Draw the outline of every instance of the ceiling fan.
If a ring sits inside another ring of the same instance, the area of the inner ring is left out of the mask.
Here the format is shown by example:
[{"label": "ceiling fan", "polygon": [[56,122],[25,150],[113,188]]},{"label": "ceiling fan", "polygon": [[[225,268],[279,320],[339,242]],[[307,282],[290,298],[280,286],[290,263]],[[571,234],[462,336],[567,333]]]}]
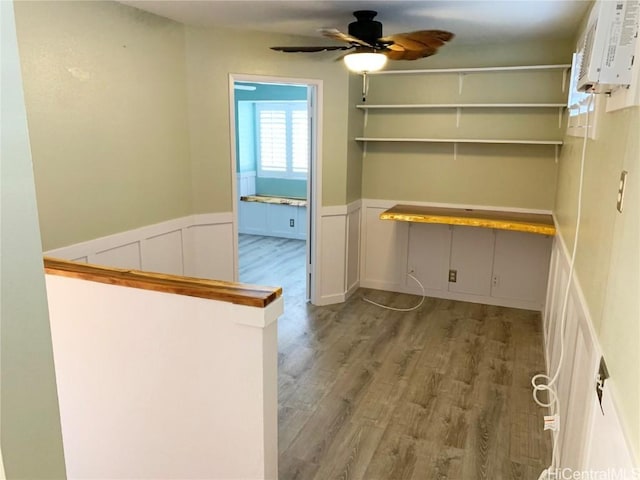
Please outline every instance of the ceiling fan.
[{"label": "ceiling fan", "polygon": [[344,58],[348,68],[360,73],[364,73],[378,70],[383,67],[387,59],[394,60],[414,60],[434,55],[439,48],[454,37],[453,33],[441,30],[423,30],[382,36],[382,23],[373,19],[378,12],[370,10],[360,10],[353,13],[357,20],[348,25],[348,35],[334,28],[324,28],[319,30],[324,36],[348,43],[344,46],[277,46],[270,49],[285,52],[314,52],[355,49],[353,53],[347,54]]}]

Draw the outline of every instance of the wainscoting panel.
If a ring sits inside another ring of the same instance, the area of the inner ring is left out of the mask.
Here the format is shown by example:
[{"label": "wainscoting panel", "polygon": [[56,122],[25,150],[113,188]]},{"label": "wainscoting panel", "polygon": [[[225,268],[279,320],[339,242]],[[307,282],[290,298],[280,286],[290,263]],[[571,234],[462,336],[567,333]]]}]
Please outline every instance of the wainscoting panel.
[{"label": "wainscoting panel", "polygon": [[391,201],[385,204],[375,203],[363,203],[363,228],[361,271],[361,286],[368,288],[373,288],[394,291],[403,291],[404,277],[406,270],[408,234],[409,223],[401,222],[383,221],[378,218],[381,213],[395,204]]},{"label": "wainscoting panel", "polygon": [[185,275],[202,278],[211,278],[230,281],[234,280],[233,229],[231,223],[194,225],[185,229],[186,243],[189,247],[185,251]]},{"label": "wainscoting panel", "polygon": [[143,240],[141,244],[142,260],[142,270],[156,272],[171,274],[184,274],[183,257],[183,245],[182,230],[175,230]]},{"label": "wainscoting panel", "polygon": [[[595,390],[596,376],[602,353],[580,285],[574,276],[571,281],[567,306],[566,320],[561,319],[570,266],[570,256],[559,234],[554,238],[546,306],[544,314],[544,332],[548,371],[553,375],[560,361],[563,343],[564,350],[559,378],[556,385],[560,406],[560,430],[557,436],[558,468],[576,472],[603,472],[601,478],[635,478],[640,472],[634,463],[632,451],[621,424],[615,404],[615,382],[609,379],[604,391],[603,403],[601,409]],[[561,343],[561,332],[565,337]]]},{"label": "wainscoting panel", "polygon": [[238,172],[237,177],[237,191],[240,196],[255,195],[256,193],[256,171],[248,171],[244,172]]},{"label": "wainscoting panel", "polygon": [[359,201],[353,205],[347,215],[347,241],[346,282],[347,298],[359,287],[360,243],[361,208]]},{"label": "wainscoting panel", "polygon": [[141,261],[140,242],[134,242],[106,250],[97,252],[89,257],[89,263],[128,269],[141,269]]},{"label": "wainscoting panel", "polygon": [[360,233],[360,218],[361,204],[359,200],[344,206],[323,207],[321,211],[319,254],[316,262],[320,272],[320,296],[313,302],[318,305],[325,305],[343,302],[350,295],[359,287]]},{"label": "wainscoting panel", "polygon": [[234,255],[233,214],[221,213],[191,215],[139,228],[45,252],[46,256],[122,268],[232,281],[234,277]]}]

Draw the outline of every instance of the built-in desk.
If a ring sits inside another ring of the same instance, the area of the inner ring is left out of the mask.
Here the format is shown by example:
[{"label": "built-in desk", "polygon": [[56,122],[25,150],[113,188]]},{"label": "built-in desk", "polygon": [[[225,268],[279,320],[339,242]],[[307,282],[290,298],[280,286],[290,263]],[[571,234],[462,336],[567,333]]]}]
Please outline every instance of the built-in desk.
[{"label": "built-in desk", "polygon": [[434,207],[403,205],[397,205],[380,214],[380,219],[421,223],[443,224],[480,227],[550,235],[555,235],[555,228],[552,216],[547,214],[539,214],[470,209]]},{"label": "built-in desk", "polygon": [[239,219],[239,233],[297,239],[305,239],[307,228],[306,199],[256,195],[241,196],[238,203]]},{"label": "built-in desk", "polygon": [[[555,230],[552,215],[474,209],[400,205],[382,209],[365,224],[366,232],[364,286],[420,294],[422,290],[408,274],[419,280],[428,296],[542,311],[544,305],[552,240]],[[386,280],[386,285],[379,280]]]}]

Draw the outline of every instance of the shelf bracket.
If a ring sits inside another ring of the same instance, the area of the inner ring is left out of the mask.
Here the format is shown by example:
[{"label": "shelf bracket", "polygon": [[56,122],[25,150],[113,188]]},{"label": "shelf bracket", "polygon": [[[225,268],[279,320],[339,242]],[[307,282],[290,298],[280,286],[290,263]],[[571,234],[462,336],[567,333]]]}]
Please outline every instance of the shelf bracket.
[{"label": "shelf bracket", "polygon": [[461,113],[461,109],[462,108],[458,107],[456,109],[456,127],[458,128],[460,127]]},{"label": "shelf bracket", "polygon": [[366,129],[368,122],[368,114],[369,110],[367,109],[365,109],[363,123],[363,128]]},{"label": "shelf bracket", "polygon": [[563,107],[559,107],[558,112],[558,127],[559,129],[562,128],[563,111]]},{"label": "shelf bracket", "polygon": [[460,95],[462,94],[464,79],[464,73],[462,72],[461,71],[458,75],[458,94]]},{"label": "shelf bracket", "polygon": [[555,163],[557,164],[559,160],[559,145],[555,145]]},{"label": "shelf bracket", "polygon": [[562,83],[562,91],[563,93],[566,92],[567,83],[567,79],[570,69],[571,68],[567,68],[563,70]]},{"label": "shelf bracket", "polygon": [[366,159],[367,155],[367,149],[368,143],[369,142],[365,141],[363,143],[363,152],[362,156],[363,160]]},{"label": "shelf bracket", "polygon": [[453,153],[454,161],[456,161],[457,160],[458,144],[459,143],[455,142],[453,144]]}]

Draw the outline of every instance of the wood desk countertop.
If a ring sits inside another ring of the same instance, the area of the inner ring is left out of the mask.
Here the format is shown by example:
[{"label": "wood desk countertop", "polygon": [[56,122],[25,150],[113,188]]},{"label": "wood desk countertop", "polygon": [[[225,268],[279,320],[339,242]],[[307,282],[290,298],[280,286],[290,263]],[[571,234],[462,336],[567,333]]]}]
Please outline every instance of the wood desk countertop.
[{"label": "wood desk countertop", "polygon": [[481,227],[549,235],[555,235],[555,227],[552,216],[548,214],[539,214],[473,209],[397,205],[380,214],[380,219],[421,223],[445,224]]},{"label": "wood desk countertop", "polygon": [[249,195],[245,196],[241,196],[240,199],[241,201],[250,202],[265,203],[287,205],[301,207],[306,207],[307,203],[306,199],[293,198],[287,197],[264,196],[262,195]]}]

